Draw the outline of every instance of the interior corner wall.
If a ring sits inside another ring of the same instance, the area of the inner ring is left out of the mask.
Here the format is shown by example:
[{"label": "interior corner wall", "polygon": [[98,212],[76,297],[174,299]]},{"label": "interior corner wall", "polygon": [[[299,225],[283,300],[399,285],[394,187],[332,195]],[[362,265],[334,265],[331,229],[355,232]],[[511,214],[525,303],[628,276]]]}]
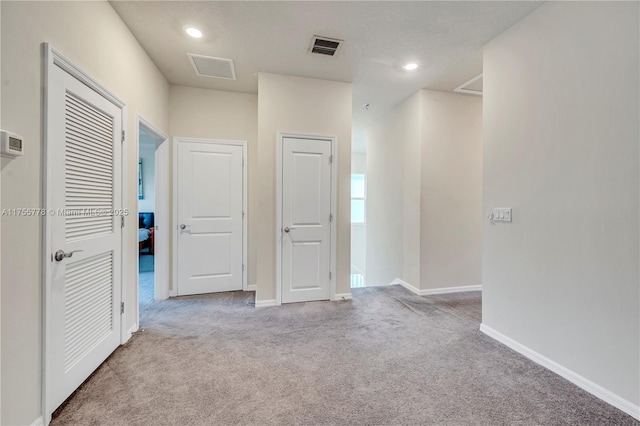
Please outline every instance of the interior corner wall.
[{"label": "interior corner wall", "polygon": [[278,132],[286,132],[337,137],[337,185],[338,189],[337,214],[337,249],[336,294],[350,293],[350,184],[351,160],[352,92],[352,84],[264,73],[260,73],[258,93],[258,207],[260,213],[258,225],[257,293],[257,301],[276,300],[276,239],[281,236],[276,234],[276,164],[277,138]]},{"label": "interior corner wall", "polygon": [[484,53],[484,211],[497,207],[513,207],[513,222],[506,225],[484,222],[482,275],[483,283],[483,324],[592,382],[638,409],[640,400],[639,169],[639,4],[635,2],[548,2],[488,44]]},{"label": "interior corner wall", "polygon": [[[2,127],[25,137],[25,155],[14,160],[2,159],[2,208],[42,208],[42,157],[42,42],[49,42],[64,55],[125,102],[127,106],[126,128],[127,136],[123,151],[124,207],[135,212],[137,203],[136,115],[140,114],[161,130],[168,131],[168,105],[169,85],[108,2],[2,2],[1,31]],[[41,416],[42,332],[42,258],[40,250],[43,240],[41,217],[7,216],[2,218],[1,337],[1,424],[31,424]],[[137,218],[130,214],[126,219],[123,241],[123,282],[127,283],[123,296],[129,301],[136,301]],[[126,305],[125,318],[127,327],[135,325],[135,302]]]},{"label": "interior corner wall", "polygon": [[255,285],[257,280],[257,250],[258,242],[257,238],[260,212],[258,208],[258,175],[257,171],[258,131],[258,96],[254,94],[241,93],[188,87],[177,85],[171,85],[169,101],[170,107],[170,156],[173,156],[173,137],[189,137],[207,139],[247,140],[248,207],[247,212],[248,222],[247,281],[249,285]]},{"label": "interior corner wall", "polygon": [[482,98],[477,96],[422,90],[422,145],[420,221],[420,290],[481,285],[482,233]]},{"label": "interior corner wall", "polygon": [[[417,287],[419,278],[419,211],[420,183],[419,174],[420,148],[421,116],[420,96],[417,92],[385,116],[377,120],[376,124],[368,128],[367,161],[367,203],[366,252],[366,285],[385,285],[398,278],[409,282]],[[414,211],[408,213],[409,207]]]}]

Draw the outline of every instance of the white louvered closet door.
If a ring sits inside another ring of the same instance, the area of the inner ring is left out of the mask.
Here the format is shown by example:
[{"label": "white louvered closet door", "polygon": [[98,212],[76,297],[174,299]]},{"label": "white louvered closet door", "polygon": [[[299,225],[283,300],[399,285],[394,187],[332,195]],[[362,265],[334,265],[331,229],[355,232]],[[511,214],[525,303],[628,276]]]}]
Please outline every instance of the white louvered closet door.
[{"label": "white louvered closet door", "polygon": [[[51,277],[51,352],[47,367],[52,369],[51,407],[58,407],[120,344],[121,258],[121,218],[112,212],[121,208],[121,152],[122,110],[101,95],[89,88],[61,69],[56,67],[48,92],[49,100],[56,107],[47,124],[50,130],[47,149],[53,151],[47,166],[53,179],[46,184],[49,195],[49,207],[57,210],[50,219],[52,248]],[[58,249],[74,255],[56,261],[54,254]]]}]

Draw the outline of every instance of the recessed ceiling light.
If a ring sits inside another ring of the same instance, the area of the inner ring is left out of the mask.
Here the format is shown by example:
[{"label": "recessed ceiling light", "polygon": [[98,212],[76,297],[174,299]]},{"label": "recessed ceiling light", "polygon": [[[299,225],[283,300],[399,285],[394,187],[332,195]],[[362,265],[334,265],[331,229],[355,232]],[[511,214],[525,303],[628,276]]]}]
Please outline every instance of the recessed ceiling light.
[{"label": "recessed ceiling light", "polygon": [[408,71],[410,71],[414,70],[418,68],[418,64],[414,62],[410,62],[404,65],[403,64],[403,68]]},{"label": "recessed ceiling light", "polygon": [[190,36],[194,38],[202,38],[203,36],[203,32],[198,29],[194,27],[187,27],[185,30],[186,33]]}]

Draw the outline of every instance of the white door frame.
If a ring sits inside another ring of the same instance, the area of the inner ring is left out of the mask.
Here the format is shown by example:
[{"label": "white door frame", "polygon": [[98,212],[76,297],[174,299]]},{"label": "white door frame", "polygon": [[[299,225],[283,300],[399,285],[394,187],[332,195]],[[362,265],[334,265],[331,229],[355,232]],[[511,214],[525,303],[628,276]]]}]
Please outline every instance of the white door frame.
[{"label": "white door frame", "polygon": [[[44,88],[43,93],[43,145],[42,204],[46,212],[52,203],[49,186],[53,184],[51,177],[51,169],[48,165],[51,159],[52,151],[49,146],[48,121],[50,109],[48,92],[52,75],[56,66],[68,73],[121,109],[122,113],[122,129],[126,129],[127,108],[124,102],[111,93],[103,86],[67,59],[48,43],[43,43]],[[42,279],[43,283],[42,296],[42,390],[42,408],[45,424],[49,424],[54,407],[49,406],[52,368],[51,363],[51,293],[52,278],[51,273],[51,256],[53,252],[51,233],[51,216],[44,214],[43,220],[42,269]],[[125,293],[121,268],[120,285],[122,298]],[[125,250],[123,245],[120,262],[123,263]],[[124,327],[125,319],[122,315],[120,324]],[[121,326],[120,334],[121,342],[123,337],[123,331]],[[122,156],[118,161],[123,162]],[[124,197],[123,190],[120,197]],[[122,173],[125,168],[120,168]],[[121,175],[121,186],[123,181]]]},{"label": "white door frame", "polygon": [[203,139],[199,138],[179,137],[174,137],[173,140],[173,209],[173,254],[172,258],[173,278],[173,285],[169,296],[177,296],[178,294],[178,202],[178,145],[181,143],[196,143],[241,146],[243,151],[243,210],[244,214],[243,219],[243,251],[242,260],[243,264],[242,291],[249,291],[247,281],[248,273],[247,250],[248,236],[248,201],[247,187],[248,183],[247,176],[248,163],[247,158],[247,141],[239,140]]},{"label": "white door frame", "polygon": [[306,134],[279,132],[277,136],[277,148],[276,155],[277,159],[276,174],[276,279],[276,305],[282,305],[282,206],[283,198],[282,200],[283,148],[283,142],[284,138],[293,138],[313,140],[323,140],[331,142],[331,153],[332,157],[331,168],[331,182],[330,186],[331,190],[331,204],[330,211],[333,219],[330,223],[331,230],[330,231],[331,238],[330,251],[330,270],[331,274],[330,285],[330,300],[335,300],[337,275],[336,270],[337,238],[337,160],[337,137],[333,136],[312,135]]},{"label": "white door frame", "polygon": [[[160,176],[168,177],[169,167],[168,149],[159,151],[157,149],[161,145],[168,143],[168,136],[150,122],[137,113],[136,120],[136,160],[141,156],[139,150],[140,144],[139,135],[142,128],[156,139],[156,150],[154,155],[159,166],[155,168],[154,180],[155,192],[155,212],[161,212],[160,216],[163,220],[164,229],[160,230],[168,237],[160,240],[167,255],[166,262],[162,263],[160,268],[154,266],[154,298],[158,300],[163,300],[168,298],[169,294],[169,262],[168,258],[169,248],[169,243],[168,232],[170,228],[169,214],[170,210],[168,197],[163,198],[165,202],[159,203],[158,193],[163,191],[168,194],[169,188],[159,188]],[[139,251],[137,251],[135,260],[136,268],[136,291],[137,297],[135,302],[136,322],[134,331],[139,330],[140,318],[139,301],[140,297],[139,290]],[[135,217],[139,217],[139,203],[136,201]],[[154,225],[158,225],[156,219]],[[137,229],[135,229],[137,239]],[[165,285],[158,285],[162,283]]]}]

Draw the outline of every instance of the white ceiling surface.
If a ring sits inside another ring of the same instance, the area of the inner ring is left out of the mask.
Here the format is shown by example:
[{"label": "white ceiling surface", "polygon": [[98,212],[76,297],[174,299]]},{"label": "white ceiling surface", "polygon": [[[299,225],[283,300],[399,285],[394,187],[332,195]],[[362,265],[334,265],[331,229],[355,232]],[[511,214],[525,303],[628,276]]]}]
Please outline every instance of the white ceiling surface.
[{"label": "white ceiling surface", "polygon": [[[482,72],[482,46],[539,6],[541,2],[505,1],[431,2],[372,1],[302,2],[132,1],[111,1],[114,8],[170,83],[218,90],[257,93],[257,75],[260,71],[353,83],[353,115],[355,125],[368,125],[420,88],[449,91]],[[187,57],[187,53],[234,59],[237,76],[236,81],[197,76]],[[312,35],[343,39],[344,43],[334,58],[307,54]],[[204,38],[197,40],[186,36],[183,29],[188,25],[196,26],[204,32]],[[418,61],[421,68],[412,72],[404,71],[400,66],[409,61]],[[363,106],[366,102],[372,104],[368,112]]]}]

